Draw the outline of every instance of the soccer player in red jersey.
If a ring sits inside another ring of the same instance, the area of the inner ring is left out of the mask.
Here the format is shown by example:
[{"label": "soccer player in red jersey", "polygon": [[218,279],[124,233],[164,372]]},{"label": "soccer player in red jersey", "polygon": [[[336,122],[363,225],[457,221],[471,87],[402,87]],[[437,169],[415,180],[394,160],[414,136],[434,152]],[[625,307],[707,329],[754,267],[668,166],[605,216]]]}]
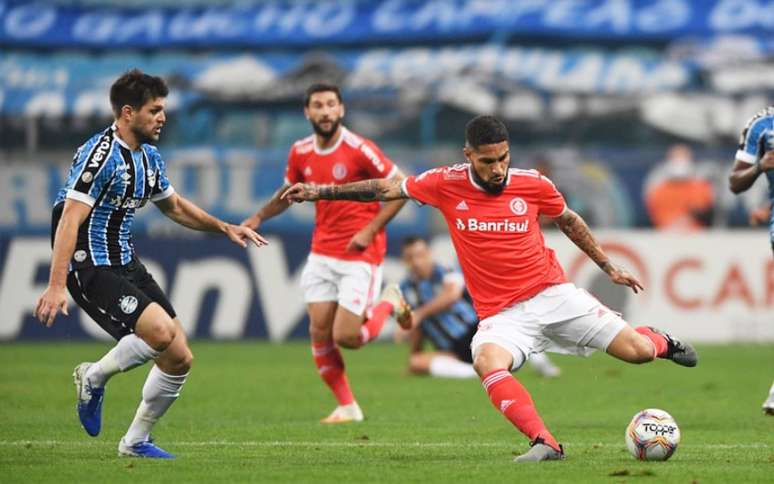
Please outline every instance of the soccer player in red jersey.
[{"label": "soccer player in red jersey", "polygon": [[371,180],[342,185],[295,184],[282,197],[293,202],[320,200],[357,200],[362,201],[411,199],[438,208],[445,217],[467,286],[481,322],[471,344],[474,366],[493,404],[508,420],[531,440],[531,449],[515,459],[520,462],[564,459],[564,450],[543,423],[528,392],[509,372],[519,369],[532,354],[542,351],[586,355],[598,348],[625,362],[644,363],[659,358],[670,359],[683,366],[696,366],[697,354],[690,345],[653,328],[642,326],[633,329],[616,313],[606,307],[585,291],[568,282],[552,250],[545,246],[538,220],[539,215],[547,216],[616,283],[628,286],[636,293],[642,289],[640,282],[626,270],[612,263],[593,236],[583,219],[567,207],[563,198],[551,181],[536,171],[510,168],[511,158],[507,128],[492,116],[479,116],[467,123],[464,153],[469,163],[436,168],[403,180]]},{"label": "soccer player in red jersey", "polygon": [[[375,200],[365,204],[345,201],[333,202],[325,200],[317,203],[311,251],[301,277],[309,318],[313,357],[321,377],[336,397],[338,406],[322,423],[339,423],[363,420],[363,414],[351,391],[339,346],[352,349],[359,348],[378,336],[388,316],[392,314],[403,328],[411,326],[410,309],[404,300],[397,285],[388,285],[379,297],[382,281],[382,264],[386,250],[385,226],[406,202],[402,200],[382,204]],[[405,178],[398,168],[373,142],[354,133],[341,124],[345,109],[338,86],[323,83],[310,86],[306,91],[304,112],[315,133],[294,143],[289,154],[284,184],[264,206],[241,224],[255,229],[263,222],[287,209],[290,204],[279,196],[293,183],[339,184],[375,178],[390,179],[398,183]]]}]

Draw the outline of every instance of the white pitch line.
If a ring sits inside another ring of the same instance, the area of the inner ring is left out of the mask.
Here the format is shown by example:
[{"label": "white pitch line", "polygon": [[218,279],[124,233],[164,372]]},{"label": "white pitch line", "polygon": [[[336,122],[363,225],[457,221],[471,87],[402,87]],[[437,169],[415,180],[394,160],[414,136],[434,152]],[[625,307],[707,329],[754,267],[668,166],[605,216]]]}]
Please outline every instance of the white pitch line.
[{"label": "white pitch line", "polygon": [[[485,448],[500,447],[513,447],[519,443],[471,442],[452,443],[448,442],[374,442],[367,440],[352,442],[340,442],[324,441],[320,442],[308,441],[183,441],[177,442],[171,441],[165,442],[165,446],[196,447],[257,447],[261,448],[284,447],[329,447],[333,448],[372,447],[397,448],[401,447],[424,448],[459,448],[481,447]],[[49,446],[93,447],[113,444],[106,442],[70,441],[44,440],[31,441],[0,441],[0,446],[11,447],[22,447],[30,445]],[[746,449],[759,448],[766,449],[774,446],[764,443],[749,443],[747,444],[687,444],[686,447],[706,449]],[[623,444],[583,442],[570,442],[565,445],[578,448],[583,447],[624,447]]]}]

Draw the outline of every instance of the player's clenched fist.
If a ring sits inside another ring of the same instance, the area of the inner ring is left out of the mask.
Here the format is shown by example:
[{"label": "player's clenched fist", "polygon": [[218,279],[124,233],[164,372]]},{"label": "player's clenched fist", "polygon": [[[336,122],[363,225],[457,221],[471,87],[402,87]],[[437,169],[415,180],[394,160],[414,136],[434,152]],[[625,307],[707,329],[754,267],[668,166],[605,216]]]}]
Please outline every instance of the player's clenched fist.
[{"label": "player's clenched fist", "polygon": [[290,202],[294,202],[299,203],[305,201],[314,201],[318,200],[320,191],[319,186],[314,184],[296,183],[283,193],[282,198],[287,200]]}]

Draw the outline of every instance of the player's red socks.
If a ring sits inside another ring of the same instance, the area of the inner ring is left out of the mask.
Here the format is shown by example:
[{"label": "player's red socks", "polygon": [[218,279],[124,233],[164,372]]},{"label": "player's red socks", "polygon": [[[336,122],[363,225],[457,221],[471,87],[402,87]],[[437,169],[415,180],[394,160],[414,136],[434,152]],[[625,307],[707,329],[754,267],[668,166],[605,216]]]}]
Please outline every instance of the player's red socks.
[{"label": "player's red socks", "polygon": [[482,383],[495,407],[516,427],[532,441],[539,437],[543,439],[544,443],[559,451],[559,444],[547,429],[537,412],[530,395],[526,389],[505,369],[498,369],[485,374],[482,378]]},{"label": "player's red socks", "polygon": [[360,344],[363,345],[376,338],[381,331],[387,318],[393,312],[393,304],[387,301],[381,301],[370,309],[370,316],[368,320],[364,322],[361,328],[360,339]]},{"label": "player's red socks", "polygon": [[354,401],[354,397],[350,388],[346,374],[343,360],[339,348],[332,342],[326,342],[324,343],[312,343],[312,351],[315,363],[321,377],[329,387],[334,394],[340,406],[341,405],[348,405]]},{"label": "player's red socks", "polygon": [[664,336],[654,332],[653,330],[645,326],[635,327],[635,331],[641,334],[646,337],[654,344],[656,357],[662,357],[666,355],[668,347],[667,339]]}]

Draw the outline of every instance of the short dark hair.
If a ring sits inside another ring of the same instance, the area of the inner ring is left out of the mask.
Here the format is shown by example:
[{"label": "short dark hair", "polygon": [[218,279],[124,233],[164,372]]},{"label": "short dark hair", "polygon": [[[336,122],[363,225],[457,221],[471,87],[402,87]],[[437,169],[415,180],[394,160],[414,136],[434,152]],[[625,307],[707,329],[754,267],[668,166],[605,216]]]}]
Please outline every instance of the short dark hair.
[{"label": "short dark hair", "polygon": [[480,115],[475,117],[466,124],[465,133],[466,144],[475,149],[483,145],[494,144],[509,140],[509,135],[506,127],[501,121],[493,116],[485,115]]},{"label": "short dark hair", "polygon": [[137,69],[133,69],[126,72],[113,83],[110,90],[110,100],[112,108],[116,116],[119,116],[123,106],[128,105],[137,110],[141,109],[149,100],[168,96],[169,90],[165,82],[161,77],[148,75]]},{"label": "short dark hair", "polygon": [[417,235],[408,235],[402,239],[401,246],[402,250],[414,244],[419,242],[423,242],[427,245],[427,241],[424,237]]},{"label": "short dark hair", "polygon": [[339,103],[343,103],[340,89],[336,84],[324,82],[319,82],[311,85],[305,90],[304,106],[308,108],[312,95],[319,92],[334,92],[336,95]]}]

